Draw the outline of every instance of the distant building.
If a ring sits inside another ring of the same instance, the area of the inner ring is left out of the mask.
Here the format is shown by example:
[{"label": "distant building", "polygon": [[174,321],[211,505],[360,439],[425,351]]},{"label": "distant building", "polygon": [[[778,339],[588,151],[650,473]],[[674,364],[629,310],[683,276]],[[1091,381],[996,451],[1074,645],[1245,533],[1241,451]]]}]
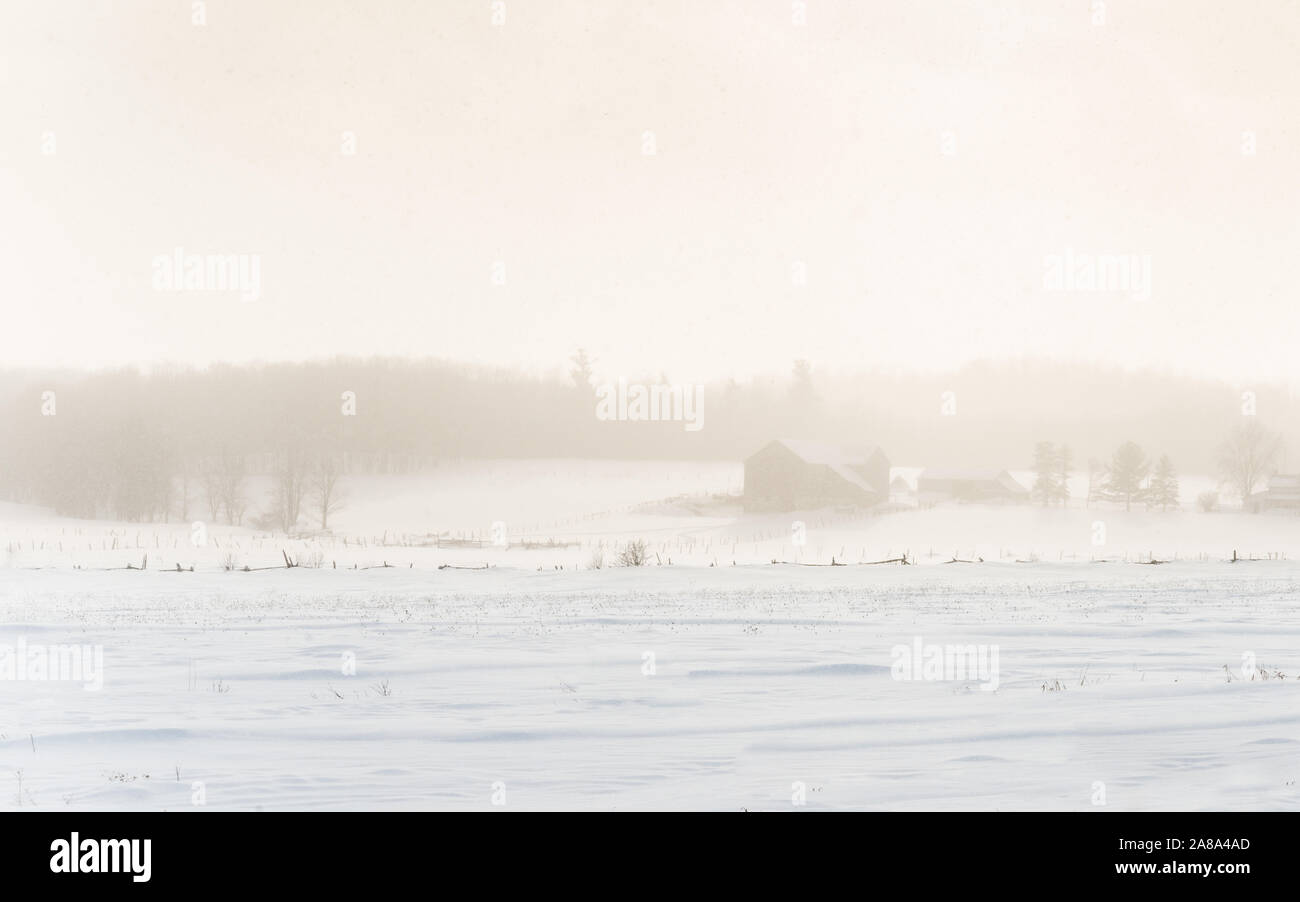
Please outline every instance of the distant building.
[{"label": "distant building", "polygon": [[1271,477],[1265,491],[1253,494],[1250,499],[1249,508],[1255,511],[1264,511],[1273,509],[1300,510],[1300,474],[1278,474]]},{"label": "distant building", "polygon": [[978,501],[1019,502],[1029,500],[1029,491],[1012,477],[1006,470],[977,470],[925,469],[917,478],[917,494],[923,501],[956,500],[969,502]]},{"label": "distant building", "polygon": [[903,502],[914,498],[915,494],[913,486],[901,475],[897,475],[891,480],[889,493],[891,501]]},{"label": "distant building", "polygon": [[773,441],[744,461],[744,508],[748,511],[790,511],[832,506],[870,507],[888,499],[890,463],[881,450],[873,446],[858,451],[810,441],[781,439]]}]

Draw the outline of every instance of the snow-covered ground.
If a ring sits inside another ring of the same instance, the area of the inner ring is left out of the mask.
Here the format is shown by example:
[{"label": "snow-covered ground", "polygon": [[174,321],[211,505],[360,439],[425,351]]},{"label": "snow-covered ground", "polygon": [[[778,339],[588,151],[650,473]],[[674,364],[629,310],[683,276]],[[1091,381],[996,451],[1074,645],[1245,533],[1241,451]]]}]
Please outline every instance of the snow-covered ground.
[{"label": "snow-covered ground", "polygon": [[[49,809],[370,808],[791,809],[1096,809],[1267,809],[1300,807],[1300,518],[1219,513],[958,506],[868,514],[745,515],[734,501],[735,467],[668,463],[650,476],[629,464],[535,462],[451,469],[448,473],[352,487],[357,493],[330,536],[296,538],[214,523],[190,524],[131,524],[65,520],[36,509],[0,504],[0,807]],[[4,679],[6,653],[76,645],[102,650],[102,688],[86,690],[78,680]],[[990,673],[895,672],[900,648],[980,648]],[[647,540],[652,558],[646,568],[610,567],[618,549],[636,537]],[[919,566],[856,564],[906,554]],[[492,545],[492,523],[507,522],[506,543]],[[469,545],[429,540],[431,535],[481,539]],[[243,571],[282,564],[286,553],[303,567]],[[1228,563],[1233,550],[1263,559]]]},{"label": "snow-covered ground", "polygon": [[[86,691],[78,682],[0,681],[0,805],[40,808],[491,808],[495,797],[511,809],[790,808],[801,783],[808,809],[1090,809],[1098,798],[1115,809],[1267,809],[1300,807],[1300,616],[1300,564],[1272,561],[1162,565],[1061,563],[815,568],[780,566],[542,571],[286,570],[251,573],[0,571],[0,643],[102,645],[103,689]],[[929,643],[998,646],[998,688],[987,692],[974,680],[894,680],[894,646]],[[1287,679],[1243,679],[1243,660]]]}]

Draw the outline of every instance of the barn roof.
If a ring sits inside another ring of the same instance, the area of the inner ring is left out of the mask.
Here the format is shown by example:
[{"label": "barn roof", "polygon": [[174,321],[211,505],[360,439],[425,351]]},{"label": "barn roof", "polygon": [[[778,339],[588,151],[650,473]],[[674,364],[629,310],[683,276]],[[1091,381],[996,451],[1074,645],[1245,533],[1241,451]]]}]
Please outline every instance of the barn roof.
[{"label": "barn roof", "polygon": [[851,450],[836,445],[801,439],[777,439],[776,443],[785,447],[806,462],[832,466],[841,465],[859,465],[867,463],[881,449],[877,446],[869,445]]},{"label": "barn roof", "polygon": [[963,482],[995,482],[1014,492],[1027,492],[1028,490],[1012,477],[1008,471],[993,469],[949,469],[927,468],[921,472],[918,478],[918,485],[921,480],[933,480]]},{"label": "barn roof", "polygon": [[1270,478],[1265,491],[1256,494],[1261,498],[1271,502],[1293,502],[1300,501],[1300,475],[1294,474],[1276,474]]}]

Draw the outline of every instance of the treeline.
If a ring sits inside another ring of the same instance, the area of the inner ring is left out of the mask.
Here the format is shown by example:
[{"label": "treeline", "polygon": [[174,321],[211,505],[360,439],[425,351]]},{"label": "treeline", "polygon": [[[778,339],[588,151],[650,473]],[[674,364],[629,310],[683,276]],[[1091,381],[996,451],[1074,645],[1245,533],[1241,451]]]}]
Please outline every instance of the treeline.
[{"label": "treeline", "polygon": [[[303,514],[325,470],[340,475],[413,473],[447,459],[568,457],[741,460],[775,437],[804,437],[847,444],[878,443],[895,465],[1017,468],[1036,436],[1053,435],[1086,456],[1103,455],[1127,439],[1165,449],[1190,472],[1210,472],[1215,466],[1215,440],[1240,417],[1241,391],[1235,387],[1174,377],[1037,362],[974,365],[948,375],[874,371],[827,374],[797,360],[786,375],[705,383],[698,432],[672,420],[630,422],[596,417],[597,389],[617,377],[647,385],[675,383],[669,374],[610,373],[582,353],[542,376],[440,361],[348,358],[312,362],[88,372],[0,371],[0,498],[49,506],[65,515],[136,520],[205,516],[226,520]],[[1300,423],[1300,408],[1284,390],[1258,386],[1249,399],[1275,424]],[[274,477],[273,497],[247,497],[250,478]]]},{"label": "treeline", "polygon": [[[1123,503],[1127,512],[1135,502],[1164,511],[1179,508],[1181,494],[1178,473],[1169,455],[1163,454],[1153,460],[1135,441],[1125,441],[1113,453],[1108,462],[1093,458],[1088,461],[1086,506],[1101,502]],[[1240,499],[1244,507],[1250,508],[1250,499],[1284,463],[1286,446],[1283,434],[1270,429],[1252,414],[1241,417],[1215,447],[1212,473],[1217,476],[1219,487]],[[1069,480],[1073,474],[1073,453],[1068,445],[1041,441],[1035,446],[1034,459],[1035,478],[1030,496],[1045,506],[1059,503],[1064,507],[1070,500]],[[1219,507],[1219,491],[1205,491],[1197,496],[1197,507],[1208,513]]]},{"label": "treeline", "polygon": [[[564,457],[717,458],[746,443],[746,436],[732,434],[732,443],[711,441],[707,433],[687,433],[680,422],[602,423],[595,418],[595,387],[567,376],[540,377],[434,361],[342,359],[307,363],[155,369],[146,374],[133,369],[93,372],[0,372],[0,498],[45,505],[64,515],[138,521],[203,516],[228,522],[294,523],[327,475],[415,473],[448,459]],[[269,496],[250,498],[250,479],[260,476],[273,478]],[[721,438],[726,417],[706,422]]]},{"label": "treeline", "polygon": [[[1123,503],[1127,511],[1137,502],[1165,510],[1179,507],[1180,488],[1177,473],[1168,455],[1162,455],[1153,463],[1140,446],[1128,440],[1115,450],[1109,462],[1093,459],[1088,460],[1086,505],[1090,506],[1097,502]],[[1035,446],[1034,465],[1035,477],[1030,496],[1045,506],[1058,503],[1064,506],[1070,501],[1069,481],[1073,473],[1073,453],[1067,445],[1055,445],[1049,442],[1040,442]]]}]

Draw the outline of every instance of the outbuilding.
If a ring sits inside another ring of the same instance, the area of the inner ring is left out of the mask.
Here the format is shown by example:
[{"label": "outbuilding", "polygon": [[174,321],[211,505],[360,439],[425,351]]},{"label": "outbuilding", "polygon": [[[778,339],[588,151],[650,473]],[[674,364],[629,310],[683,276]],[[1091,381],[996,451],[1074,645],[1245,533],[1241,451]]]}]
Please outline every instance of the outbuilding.
[{"label": "outbuilding", "polygon": [[970,502],[979,501],[1019,502],[1029,500],[1029,491],[1004,470],[926,469],[919,476],[917,482],[917,494],[923,501],[954,500]]}]

